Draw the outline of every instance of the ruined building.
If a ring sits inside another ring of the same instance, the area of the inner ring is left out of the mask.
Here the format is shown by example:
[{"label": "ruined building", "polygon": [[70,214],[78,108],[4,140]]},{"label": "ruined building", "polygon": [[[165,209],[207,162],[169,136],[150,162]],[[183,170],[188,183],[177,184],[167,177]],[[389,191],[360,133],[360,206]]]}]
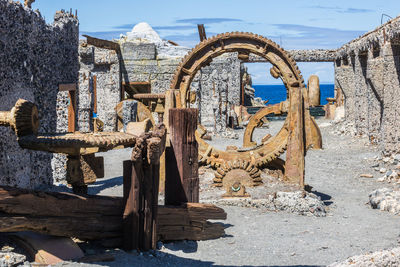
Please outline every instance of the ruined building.
[{"label": "ruined building", "polygon": [[[96,90],[98,118],[104,122],[106,131],[116,130],[116,117],[114,109],[118,102],[126,97],[126,92],[145,93],[162,93],[169,88],[176,69],[184,56],[189,52],[188,48],[175,45],[161,39],[155,31],[146,23],[140,23],[126,36],[114,43],[110,42],[105,43],[100,41],[99,46],[92,45],[85,42],[81,42],[79,49],[81,67],[80,71],[78,115],[79,119],[79,131],[85,131],[90,130],[90,98],[93,102],[93,92]],[[222,56],[211,62],[209,66],[201,69],[191,86],[197,90],[197,102],[191,107],[198,107],[200,115],[199,121],[211,131],[221,133],[225,132],[227,124],[227,118],[232,110],[232,106],[241,104],[240,94],[241,82],[241,77],[244,73],[244,68],[235,54],[231,54]],[[96,79],[96,89],[92,88]]]},{"label": "ruined building", "polygon": [[[39,13],[17,3],[0,0],[0,30],[2,34],[0,40],[0,110],[9,110],[20,97],[37,104],[40,112],[40,132],[92,131],[95,116],[103,122],[105,131],[117,130],[116,105],[130,93],[158,93],[168,89],[177,67],[189,49],[161,39],[150,27],[143,25],[115,41],[96,40],[79,42],[78,18],[72,14],[63,11],[56,13],[53,25],[47,25]],[[298,62],[332,62],[335,67],[335,86],[342,90],[345,100],[346,120],[354,125],[354,133],[368,135],[372,143],[379,143],[383,151],[390,153],[400,151],[400,142],[397,129],[400,123],[397,116],[400,111],[397,95],[400,88],[400,46],[399,39],[400,21],[398,17],[336,50],[291,50],[290,55]],[[191,87],[196,89],[197,101],[191,106],[199,108],[200,115],[199,122],[212,132],[225,133],[232,106],[243,104],[243,79],[244,71],[243,62],[264,62],[251,54],[247,59],[238,59],[237,54],[228,54],[217,58],[198,73]],[[15,140],[15,136],[10,129],[2,127],[0,143],[0,182],[5,185],[14,185],[30,188],[65,178],[65,158],[60,155],[21,149]]]},{"label": "ruined building", "polygon": [[[79,30],[78,25],[78,20],[74,15],[61,11],[56,13],[53,24],[48,25],[40,14],[18,3],[7,1],[0,1],[0,110],[9,110],[16,102],[20,98],[26,99],[37,104],[40,111],[40,132],[64,132],[68,130],[68,92],[59,90],[60,84],[77,82],[79,68],[78,55]],[[4,127],[0,127],[0,184],[30,188],[43,184],[53,184],[53,175],[60,177],[65,177],[65,168],[62,156],[55,154],[22,149],[17,143],[15,135],[11,129]]]}]

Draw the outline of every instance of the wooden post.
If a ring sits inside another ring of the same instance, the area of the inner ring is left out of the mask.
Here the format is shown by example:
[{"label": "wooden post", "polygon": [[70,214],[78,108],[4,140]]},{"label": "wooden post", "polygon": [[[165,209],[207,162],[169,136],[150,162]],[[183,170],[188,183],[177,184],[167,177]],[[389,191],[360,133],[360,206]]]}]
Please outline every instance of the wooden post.
[{"label": "wooden post", "polygon": [[[165,104],[164,111],[163,122],[167,130],[166,146],[168,147],[170,146],[169,137],[169,110],[174,107],[176,106],[175,91],[178,91],[173,89],[170,89],[166,91],[165,96]],[[166,175],[165,170],[166,172],[165,163],[166,163],[165,154],[166,152],[164,151],[160,159],[160,169],[159,173],[160,175],[159,188],[159,192],[165,193],[165,177]]]},{"label": "wooden post", "polygon": [[199,188],[198,165],[198,145],[195,138],[195,133],[197,126],[198,110],[196,109],[183,108],[179,109],[174,108],[169,110],[169,125],[171,146],[166,148],[166,165],[165,198],[165,205],[180,205],[181,203],[192,202],[199,202]]},{"label": "wooden post", "polygon": [[124,209],[123,216],[123,247],[125,250],[140,249],[141,234],[142,232],[140,226],[141,217],[140,214],[141,200],[140,191],[142,190],[141,185],[141,181],[143,180],[142,163],[142,156],[136,161],[123,161],[123,197],[126,204]]},{"label": "wooden post", "polygon": [[68,107],[68,132],[75,132],[76,128],[76,119],[75,121],[76,113],[75,115],[76,109],[76,92],[74,91],[69,91],[69,97],[70,103]]},{"label": "wooden post", "polygon": [[304,122],[303,118],[304,110],[303,106],[302,89],[299,87],[293,89],[293,95],[290,96],[290,101],[295,104],[290,104],[291,110],[291,115],[289,123],[290,136],[289,136],[287,152],[285,168],[285,179],[289,182],[294,184],[298,184],[302,188],[304,188],[305,163],[304,160],[305,153],[304,132]]},{"label": "wooden post", "polygon": [[93,77],[93,112],[97,114],[97,77],[95,74]]},{"label": "wooden post", "polygon": [[160,138],[150,138],[147,140],[142,139],[138,141],[137,146],[133,149],[131,161],[124,161],[123,184],[123,196],[125,207],[123,217],[123,246],[125,250],[129,250],[136,249],[146,251],[156,248],[157,238],[157,222],[158,200],[160,157],[160,142]]}]

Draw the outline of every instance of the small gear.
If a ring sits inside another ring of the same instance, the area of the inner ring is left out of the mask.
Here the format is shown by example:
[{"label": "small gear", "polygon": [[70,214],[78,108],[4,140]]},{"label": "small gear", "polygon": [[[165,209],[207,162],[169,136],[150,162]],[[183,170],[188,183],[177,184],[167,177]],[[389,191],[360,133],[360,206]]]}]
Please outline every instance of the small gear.
[{"label": "small gear", "polygon": [[257,186],[262,184],[261,171],[255,166],[248,161],[240,160],[242,159],[238,159],[231,162],[227,162],[218,167],[215,173],[214,185],[218,187],[224,187],[228,191],[236,183],[242,184],[247,187],[252,187]]}]

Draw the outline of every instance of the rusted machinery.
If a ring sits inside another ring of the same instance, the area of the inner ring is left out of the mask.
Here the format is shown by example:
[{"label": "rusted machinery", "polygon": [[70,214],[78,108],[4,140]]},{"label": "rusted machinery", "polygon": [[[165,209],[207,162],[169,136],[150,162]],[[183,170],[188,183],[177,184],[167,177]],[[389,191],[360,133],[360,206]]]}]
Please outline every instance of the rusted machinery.
[{"label": "rusted machinery", "polygon": [[[19,145],[23,148],[35,150],[66,154],[67,156],[67,182],[71,184],[75,193],[87,193],[87,183],[94,182],[97,176],[98,167],[103,165],[98,163],[93,153],[134,146],[137,139],[135,135],[121,132],[108,132],[86,133],[74,132],[76,133],[50,134],[38,134],[39,123],[37,106],[27,100],[19,99],[10,111],[0,111],[0,126],[10,126],[15,132],[17,136]],[[147,129],[140,124],[138,128]]]},{"label": "rusted machinery", "polygon": [[[190,85],[194,77],[199,70],[210,63],[212,59],[225,53],[236,52],[239,59],[245,62],[251,53],[262,57],[272,64],[270,72],[274,78],[280,78],[287,89],[288,96],[287,100],[278,104],[268,106],[262,109],[250,119],[243,138],[243,149],[231,149],[227,151],[220,150],[210,145],[201,138],[207,133],[201,125],[196,132],[196,139],[199,145],[199,164],[210,164],[216,171],[215,186],[224,187],[227,191],[240,192],[242,186],[255,186],[262,183],[260,168],[267,168],[281,169],[285,171],[285,181],[303,188],[304,184],[304,159],[305,151],[309,148],[322,148],[322,143],[319,128],[309,112],[309,100],[302,76],[295,62],[289,54],[272,41],[264,37],[250,33],[235,32],[221,34],[202,41],[184,57],[177,69],[171,84],[171,88],[163,94],[138,94],[133,97],[143,102],[139,108],[138,117],[153,119],[150,112],[157,112],[160,120],[168,127],[169,112],[170,108],[186,108],[196,101],[196,93],[190,90]],[[76,133],[57,135],[35,136],[38,125],[32,128],[26,136],[20,136],[18,127],[13,126],[9,115],[0,114],[16,131],[21,146],[28,148],[68,154],[69,174],[69,180],[77,190],[85,190],[85,186],[82,182],[81,169],[73,166],[79,166],[79,156],[124,146],[134,145],[134,141],[131,136],[123,133],[96,133],[84,134]],[[259,145],[252,140],[254,129],[263,123],[262,119],[267,115],[272,113],[276,114],[287,113],[287,117],[282,128],[275,136],[266,135]],[[287,150],[286,163],[278,158]],[[34,115],[23,118],[33,120]],[[117,114],[121,110],[121,106],[117,107]],[[167,137],[167,147],[170,141]],[[15,119],[15,126],[19,120]]]},{"label": "rusted machinery", "polygon": [[[250,120],[244,136],[244,150],[226,151],[219,150],[205,142],[202,137],[205,133],[200,126],[196,134],[199,145],[199,159],[201,164],[210,164],[216,171],[214,182],[216,186],[222,186],[229,191],[235,184],[235,190],[240,190],[240,185],[253,186],[261,183],[260,168],[276,167],[283,167],[279,156],[287,151],[285,167],[285,180],[302,188],[304,184],[304,159],[305,151],[309,148],[322,148],[321,134],[316,123],[309,113],[309,104],[307,92],[299,69],[289,54],[272,41],[264,37],[250,33],[238,32],[231,32],[218,35],[205,40],[200,43],[186,55],[178,67],[171,84],[171,89],[167,92],[165,102],[177,107],[188,107],[195,99],[195,92],[190,92],[190,85],[194,77],[199,70],[210,63],[213,58],[225,53],[234,52],[238,53],[238,58],[245,62],[249,57],[250,53],[263,57],[273,65],[270,71],[271,75],[282,80],[288,91],[288,99],[282,103],[264,108]],[[281,130],[273,137],[266,137],[260,146],[251,140],[254,128],[260,125],[261,119],[271,113],[287,113],[287,118]]]}]

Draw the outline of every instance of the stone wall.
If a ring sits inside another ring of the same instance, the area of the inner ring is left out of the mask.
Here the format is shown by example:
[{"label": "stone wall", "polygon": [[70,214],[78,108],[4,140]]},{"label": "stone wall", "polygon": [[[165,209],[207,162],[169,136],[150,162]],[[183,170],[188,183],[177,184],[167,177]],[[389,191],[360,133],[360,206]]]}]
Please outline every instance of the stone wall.
[{"label": "stone wall", "polygon": [[118,54],[115,50],[100,48],[90,45],[85,42],[81,41],[79,48],[80,69],[79,72],[79,87],[78,110],[78,131],[85,132],[93,131],[93,123],[94,101],[96,101],[97,107],[97,116],[104,124],[104,131],[116,131],[117,122],[116,119],[116,113],[114,109],[121,99],[121,81],[120,62]]},{"label": "stone wall", "polygon": [[357,134],[362,135],[367,135],[372,143],[379,144],[383,152],[388,154],[400,152],[400,135],[398,130],[400,126],[400,103],[399,99],[400,89],[400,17],[397,17],[374,30],[346,44],[337,50],[335,69],[335,86],[342,89],[345,99],[346,120],[353,123]]},{"label": "stone wall", "polygon": [[[310,49],[308,50],[287,50],[288,54],[297,62],[332,62],[335,60],[336,56],[336,50],[322,49]],[[250,62],[266,62],[268,61],[264,58],[260,56],[252,54],[250,54],[249,61]]]},{"label": "stone wall", "polygon": [[[0,0],[0,110],[10,110],[19,98],[23,98],[33,102],[38,105],[41,124],[39,132],[62,132],[67,130],[67,118],[68,92],[58,92],[59,83],[76,83],[79,68],[77,48],[78,44],[78,20],[71,14],[60,12],[56,13],[53,25],[47,25],[39,13],[35,12],[28,8],[24,8],[21,4],[10,1]],[[10,128],[0,127],[0,184],[28,188],[33,188],[41,184],[51,184],[56,177],[65,177],[64,160],[59,156],[44,152],[37,152],[21,149],[18,144],[14,133]]]}]

